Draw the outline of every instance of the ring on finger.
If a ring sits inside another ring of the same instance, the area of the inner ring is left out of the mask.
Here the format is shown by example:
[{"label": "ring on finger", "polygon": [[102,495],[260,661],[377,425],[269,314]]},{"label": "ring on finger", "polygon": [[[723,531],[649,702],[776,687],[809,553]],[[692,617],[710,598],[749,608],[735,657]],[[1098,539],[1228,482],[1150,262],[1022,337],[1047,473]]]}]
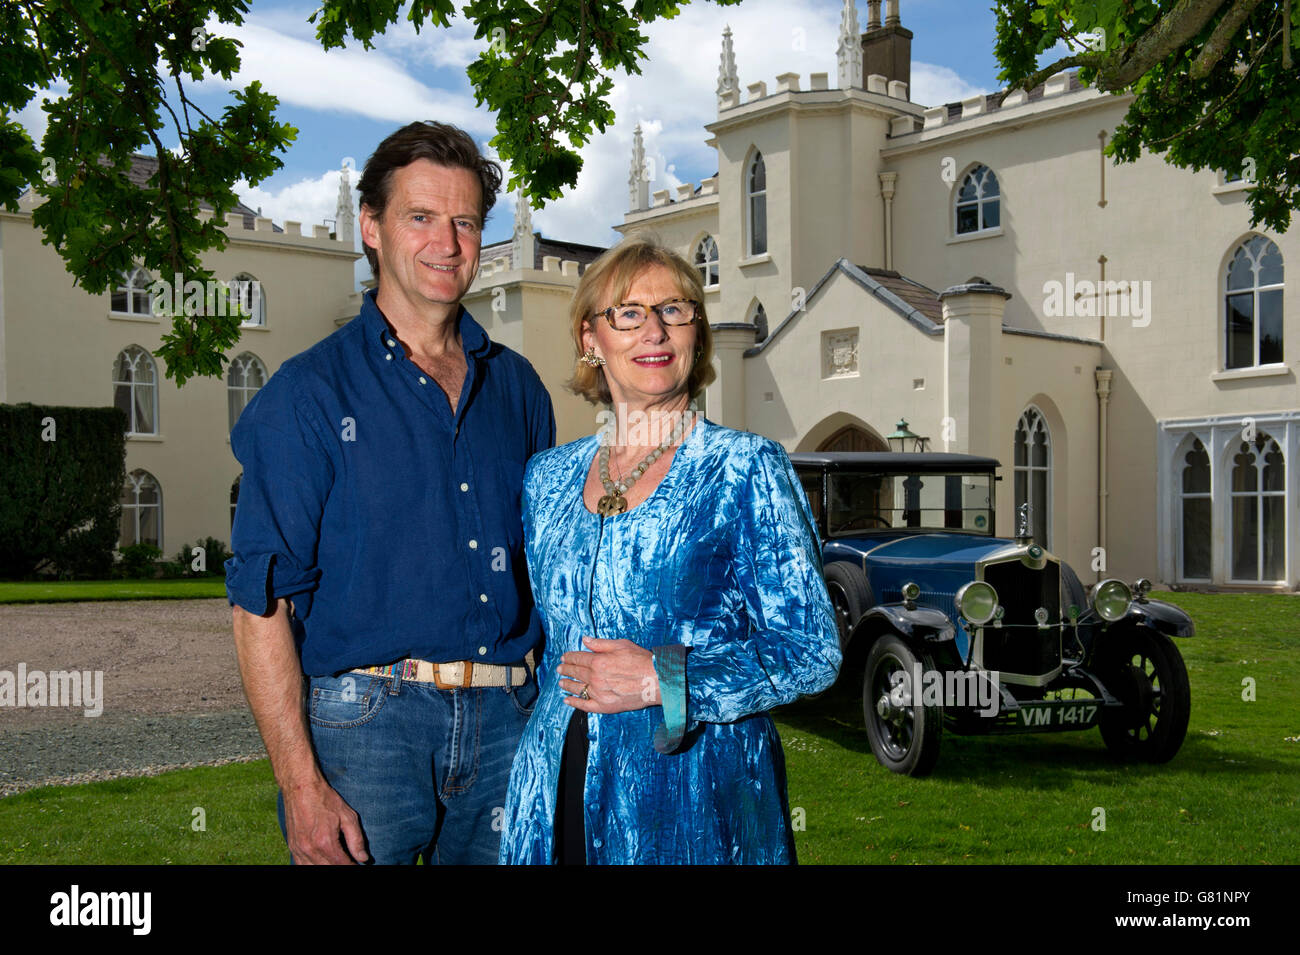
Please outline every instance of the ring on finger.
[{"label": "ring on finger", "polygon": [[579,694],[579,698],[585,700],[590,700],[589,689],[589,685],[584,683],[581,693]]}]

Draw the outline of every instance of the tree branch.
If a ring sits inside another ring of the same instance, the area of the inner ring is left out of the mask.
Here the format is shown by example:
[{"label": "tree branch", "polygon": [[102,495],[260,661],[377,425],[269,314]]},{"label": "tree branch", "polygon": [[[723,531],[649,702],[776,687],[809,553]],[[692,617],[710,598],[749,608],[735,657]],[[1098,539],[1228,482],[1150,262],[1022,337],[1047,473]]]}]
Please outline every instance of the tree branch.
[{"label": "tree branch", "polygon": [[1276,31],[1266,38],[1265,42],[1261,45],[1232,90],[1204,108],[1202,116],[1197,122],[1161,139],[1150,140],[1145,144],[1150,148],[1164,145],[1193,131],[1202,127],[1212,118],[1237,97],[1253,72],[1271,48],[1273,39],[1278,36],[1280,31]]},{"label": "tree branch", "polygon": [[1226,0],[1179,0],[1178,4],[1166,14],[1162,14],[1134,43],[1126,45],[1105,57],[1105,65],[1098,69],[1096,86],[1104,91],[1115,92],[1128,88],[1153,67],[1191,41],[1204,27],[1223,5]]},{"label": "tree branch", "polygon": [[1226,52],[1233,37],[1244,22],[1259,4],[1262,0],[1236,0],[1216,26],[1211,36],[1194,60],[1189,72],[1192,79],[1198,81],[1207,77]]},{"label": "tree branch", "polygon": [[1095,52],[1074,54],[1062,58],[1048,66],[1042,68],[1027,76],[1020,82],[1003,90],[999,96],[997,105],[1001,106],[1006,97],[1016,89],[1022,89],[1027,93],[1054,75],[1065,69],[1072,67],[1087,67],[1098,68],[1103,54]]}]

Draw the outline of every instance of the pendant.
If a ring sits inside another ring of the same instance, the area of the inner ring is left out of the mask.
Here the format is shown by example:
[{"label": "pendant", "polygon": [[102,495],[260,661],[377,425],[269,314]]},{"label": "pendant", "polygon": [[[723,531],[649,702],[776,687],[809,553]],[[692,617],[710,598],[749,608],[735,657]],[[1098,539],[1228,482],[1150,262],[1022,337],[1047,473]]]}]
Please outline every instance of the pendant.
[{"label": "pendant", "polygon": [[627,503],[625,498],[620,494],[616,492],[612,494],[607,494],[600,498],[597,507],[598,513],[602,516],[613,516],[627,511]]}]

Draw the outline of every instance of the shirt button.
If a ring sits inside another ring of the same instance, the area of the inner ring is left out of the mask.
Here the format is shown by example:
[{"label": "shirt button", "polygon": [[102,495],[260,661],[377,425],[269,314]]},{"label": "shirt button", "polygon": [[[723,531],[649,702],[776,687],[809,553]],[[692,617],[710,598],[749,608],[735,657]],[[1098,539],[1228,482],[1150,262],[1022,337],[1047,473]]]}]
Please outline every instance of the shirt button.
[{"label": "shirt button", "polygon": [[476,539],[472,539],[468,541],[468,546],[472,549],[477,549],[478,543]]},{"label": "shirt button", "polygon": [[600,848],[603,844],[601,839],[598,837],[594,838],[592,843],[595,848]]},{"label": "shirt button", "polygon": [[478,650],[479,655],[482,656],[487,654],[487,649],[485,646],[481,646]]},{"label": "shirt button", "polygon": [[395,347],[396,343],[393,339],[389,338],[391,339],[387,339],[387,345],[391,347]]},{"label": "shirt button", "polygon": [[460,483],[460,490],[463,492],[467,492],[469,489],[469,485],[466,483]]},{"label": "shirt button", "polygon": [[485,593],[481,593],[480,598],[481,602],[485,603],[488,602],[488,597]]},{"label": "shirt button", "polygon": [[391,353],[389,353],[385,355],[386,360],[391,361],[393,357]]},{"label": "shirt button", "polygon": [[418,380],[419,380],[419,383],[423,385],[427,384],[427,380],[424,376],[420,376]]}]

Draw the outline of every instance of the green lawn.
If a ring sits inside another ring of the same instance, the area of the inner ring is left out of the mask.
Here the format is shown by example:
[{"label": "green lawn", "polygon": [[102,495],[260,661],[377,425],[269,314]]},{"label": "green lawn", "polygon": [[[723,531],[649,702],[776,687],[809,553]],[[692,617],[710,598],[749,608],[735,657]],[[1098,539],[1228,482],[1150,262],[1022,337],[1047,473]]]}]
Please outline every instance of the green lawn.
[{"label": "green lawn", "polygon": [[0,604],[85,601],[141,600],[146,599],[194,599],[226,596],[225,581],[223,577],[206,577],[193,579],[184,579],[24,582],[0,581]]},{"label": "green lawn", "polygon": [[[1121,766],[1110,759],[1097,731],[995,738],[945,737],[937,770],[926,780],[895,776],[878,765],[869,751],[856,698],[830,695],[783,709],[777,717],[787,756],[790,796],[802,863],[1300,863],[1300,848],[1295,837],[1300,799],[1300,599],[1289,595],[1159,595],[1185,607],[1197,622],[1198,636],[1178,642],[1188,667],[1192,696],[1191,722],[1184,748],[1164,766]],[[0,863],[283,863],[286,857],[275,819],[275,787],[264,761],[72,787],[52,787],[0,799]],[[1254,677],[1256,701],[1242,700],[1243,677]],[[206,832],[193,830],[194,807],[205,808]],[[1105,812],[1105,831],[1092,828],[1098,807]]]},{"label": "green lawn", "polygon": [[[936,773],[925,779],[902,778],[883,769],[872,756],[864,733],[860,697],[825,698],[783,709],[779,722],[787,758],[791,807],[803,807],[806,830],[797,837],[803,863],[1240,863],[1300,863],[1300,846],[1295,837],[1300,807],[1300,598],[1284,595],[1158,594],[1185,608],[1197,623],[1197,636],[1177,642],[1189,672],[1192,706],[1187,738],[1173,762],[1159,766],[1124,766],[1111,761],[1098,731],[997,737],[944,736]],[[1242,700],[1244,677],[1255,678],[1255,702]],[[1104,810],[1105,831],[1092,828],[1096,808]]]}]

